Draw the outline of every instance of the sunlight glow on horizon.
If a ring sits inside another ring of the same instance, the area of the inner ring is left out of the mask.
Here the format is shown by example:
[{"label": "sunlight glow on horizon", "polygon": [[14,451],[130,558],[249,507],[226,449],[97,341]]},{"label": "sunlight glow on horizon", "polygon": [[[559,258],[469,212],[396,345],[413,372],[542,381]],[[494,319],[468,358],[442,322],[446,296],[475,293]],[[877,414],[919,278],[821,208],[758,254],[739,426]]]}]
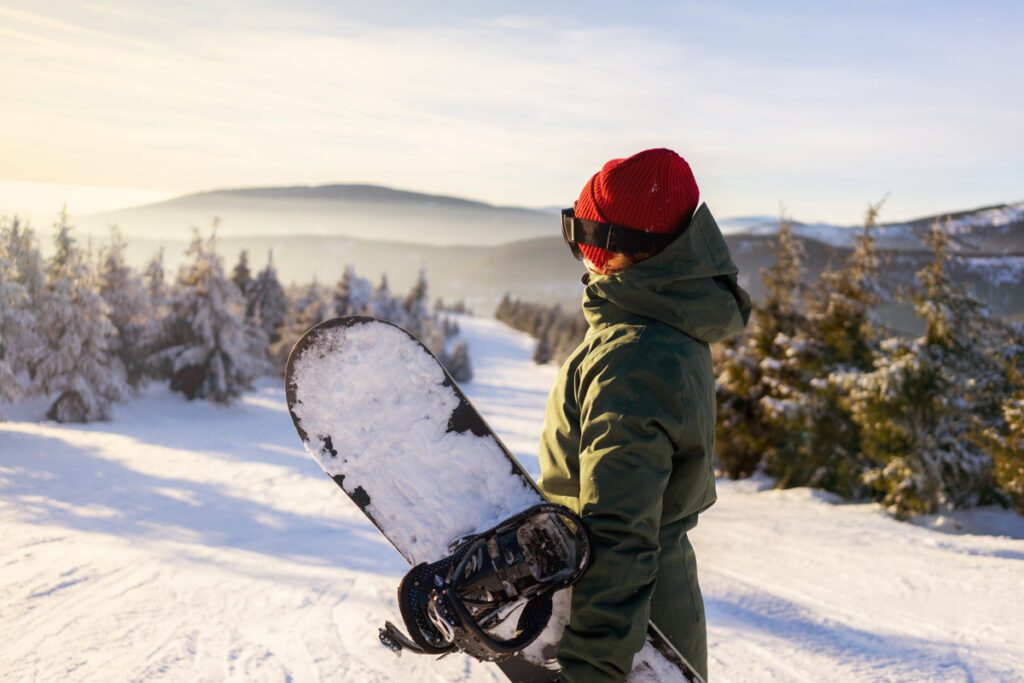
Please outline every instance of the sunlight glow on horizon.
[{"label": "sunlight glow on horizon", "polygon": [[[267,0],[248,5],[152,2],[58,3],[43,16],[22,0],[0,0],[0,75],[6,87],[0,153],[11,162],[0,185],[0,211],[14,202],[46,201],[44,188],[77,193],[83,206],[74,213],[106,210],[119,192],[131,205],[188,192],[229,187],[363,183],[527,207],[567,204],[605,160],[655,146],[671,146],[691,161],[704,197],[720,216],[772,213],[781,200],[798,219],[856,223],[867,204],[890,192],[884,219],[893,220],[1024,199],[1024,96],[1011,86],[1024,64],[1021,51],[989,34],[1001,23],[996,11],[967,23],[941,2],[915,8],[797,12],[791,5],[768,17],[745,3],[657,5],[647,20],[599,6],[588,23],[527,4],[516,17],[446,2],[429,17],[409,5],[398,22],[357,9],[301,2],[293,7]],[[1021,10],[996,2],[1004,14]]]}]

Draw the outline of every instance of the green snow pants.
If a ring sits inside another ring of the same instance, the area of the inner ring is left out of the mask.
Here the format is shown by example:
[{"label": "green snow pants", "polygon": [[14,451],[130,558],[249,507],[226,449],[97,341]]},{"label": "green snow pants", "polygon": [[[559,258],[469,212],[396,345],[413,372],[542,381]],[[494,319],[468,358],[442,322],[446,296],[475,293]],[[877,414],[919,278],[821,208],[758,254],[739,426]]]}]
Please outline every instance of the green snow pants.
[{"label": "green snow pants", "polygon": [[695,553],[687,537],[687,531],[696,525],[695,516],[661,528],[659,536],[661,548],[658,563],[657,582],[651,605],[650,618],[698,673],[707,681],[707,638],[704,606],[698,581]]}]

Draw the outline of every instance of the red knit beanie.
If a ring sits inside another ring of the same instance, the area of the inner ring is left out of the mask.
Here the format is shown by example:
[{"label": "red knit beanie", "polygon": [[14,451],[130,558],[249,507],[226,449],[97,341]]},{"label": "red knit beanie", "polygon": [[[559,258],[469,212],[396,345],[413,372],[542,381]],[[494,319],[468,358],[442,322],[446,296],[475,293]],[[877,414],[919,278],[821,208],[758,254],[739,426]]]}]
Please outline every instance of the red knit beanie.
[{"label": "red knit beanie", "polygon": [[[685,226],[699,203],[699,191],[689,164],[675,152],[663,148],[643,151],[628,158],[608,161],[599,173],[595,174],[583,188],[575,207],[575,215],[581,219],[604,222],[659,233],[671,233]],[[600,270],[604,267],[613,253],[599,247],[579,244],[582,254]]]}]

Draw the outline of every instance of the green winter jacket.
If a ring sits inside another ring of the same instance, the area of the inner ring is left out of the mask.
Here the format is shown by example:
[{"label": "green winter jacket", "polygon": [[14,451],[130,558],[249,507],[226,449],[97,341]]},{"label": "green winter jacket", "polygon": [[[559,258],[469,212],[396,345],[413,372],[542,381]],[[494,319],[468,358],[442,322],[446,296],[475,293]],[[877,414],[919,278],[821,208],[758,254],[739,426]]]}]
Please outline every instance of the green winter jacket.
[{"label": "green winter jacket", "polygon": [[[590,327],[586,337],[562,367],[548,402],[540,447],[541,487],[549,499],[574,509],[584,518],[594,547],[592,565],[573,589],[572,614],[558,651],[563,680],[573,683],[622,682],[644,640],[663,543],[688,544],[684,535],[696,522],[696,515],[716,501],[712,461],[716,413],[715,384],[708,344],[725,338],[744,328],[751,311],[749,295],[737,284],[737,272],[722,234],[706,205],[700,205],[686,231],[660,253],[611,276],[588,275],[582,304]],[[660,577],[667,592],[672,581],[679,583],[679,592],[687,590],[685,577]],[[682,560],[672,565],[673,574],[685,574]]]}]

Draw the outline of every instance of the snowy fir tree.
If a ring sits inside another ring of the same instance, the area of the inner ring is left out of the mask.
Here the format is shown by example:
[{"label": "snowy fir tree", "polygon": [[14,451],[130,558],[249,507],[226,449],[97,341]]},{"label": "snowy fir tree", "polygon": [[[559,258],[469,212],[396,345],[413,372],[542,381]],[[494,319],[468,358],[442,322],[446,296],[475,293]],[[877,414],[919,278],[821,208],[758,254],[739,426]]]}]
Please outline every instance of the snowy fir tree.
[{"label": "snowy fir tree", "polygon": [[0,249],[7,255],[7,259],[13,271],[13,281],[17,281],[25,288],[30,304],[34,308],[38,308],[45,283],[44,263],[34,230],[16,216],[6,221],[0,233]]},{"label": "snowy fir tree", "polygon": [[425,271],[421,268],[416,282],[403,300],[401,306],[406,329],[415,336],[419,337],[423,336],[424,328],[431,322],[432,318],[429,309],[429,287],[426,276]]},{"label": "snowy fir tree", "polygon": [[39,316],[40,329],[45,339],[45,351],[36,368],[35,380],[41,392],[57,397],[47,413],[47,418],[60,422],[85,422],[109,418],[111,403],[125,398],[128,390],[121,365],[113,353],[117,332],[110,320],[108,306],[98,291],[98,284],[84,253],[75,245],[65,210],[56,224],[55,252],[46,265],[46,279]]},{"label": "snowy fir tree", "polygon": [[352,298],[352,286],[355,276],[354,269],[350,266],[346,266],[334,290],[334,310],[337,316],[342,316],[355,315],[351,302]]},{"label": "snowy fir tree", "polygon": [[9,402],[17,399],[23,394],[24,388],[20,374],[28,369],[29,359],[33,357],[38,346],[38,338],[36,334],[36,312],[30,305],[28,290],[18,279],[14,256],[9,250],[11,246],[10,235],[13,226],[7,219],[0,219],[0,402]]},{"label": "snowy fir tree", "polygon": [[275,342],[270,344],[268,351],[271,363],[279,375],[283,376],[288,355],[294,345],[304,333],[319,323],[334,317],[334,299],[314,280],[303,294],[297,298],[294,305],[289,305],[286,311],[284,323],[280,327],[280,338]]},{"label": "snowy fir tree", "polygon": [[793,233],[789,221],[782,216],[774,249],[775,263],[761,274],[766,294],[755,306],[750,332],[729,340],[717,347],[718,365],[721,369],[717,379],[719,418],[717,422],[717,447],[720,467],[726,475],[735,478],[752,475],[763,463],[771,463],[778,449],[789,447],[790,440],[804,438],[792,427],[798,420],[806,397],[803,392],[798,355],[804,351],[806,320],[800,309],[803,245]]},{"label": "snowy fir tree", "polygon": [[295,309],[297,313],[297,323],[303,333],[320,322],[330,319],[335,315],[333,302],[315,278],[307,289],[305,293],[296,300]]},{"label": "snowy fir tree", "polygon": [[247,306],[247,316],[256,321],[271,345],[280,339],[280,329],[284,322],[289,305],[286,294],[278,278],[276,269],[273,262],[273,253],[269,251],[266,265],[252,281],[246,294]]},{"label": "snowy fir tree", "polygon": [[900,516],[984,503],[993,499],[992,460],[972,437],[1002,420],[1002,401],[1009,385],[1005,369],[991,351],[1007,329],[962,288],[949,279],[948,234],[937,221],[928,238],[934,253],[933,263],[918,273],[919,289],[915,294],[915,310],[925,323],[925,335],[915,339],[891,338],[882,342],[882,352],[872,372],[860,375],[851,390],[850,405],[861,430],[863,452],[873,463],[864,478],[890,510]]},{"label": "snowy fir tree", "polygon": [[171,380],[171,390],[180,391],[190,399],[201,398],[220,403],[228,403],[250,388],[255,378],[268,370],[265,355],[267,340],[260,327],[246,322],[244,315],[244,302],[236,286],[225,276],[220,259],[215,250],[215,233],[205,241],[197,231],[187,252],[188,261],[181,269],[171,300],[169,313],[163,324],[158,360]]},{"label": "snowy fir tree", "polygon": [[996,484],[1008,503],[1012,504],[1020,513],[1024,515],[1024,329],[1018,328],[1015,333],[1014,352],[1007,367],[1007,374],[1011,387],[1001,404],[1002,421],[989,424],[978,431],[974,439],[991,457],[993,465],[993,475]]},{"label": "snowy fir tree", "polygon": [[[17,216],[0,220],[0,259],[4,260],[5,279],[11,288],[7,293],[8,337],[6,354],[8,366],[13,374],[25,373],[34,377],[36,363],[41,359],[43,350],[38,328],[37,313],[40,308],[45,281],[43,261],[34,231]],[[19,392],[26,387],[21,382],[8,384],[10,392]],[[15,324],[14,317],[22,321]],[[20,294],[15,294],[14,289],[20,290]]]},{"label": "snowy fir tree", "polygon": [[386,274],[382,274],[379,283],[373,290],[368,313],[374,317],[392,322],[404,327],[405,322],[402,307],[392,296]]},{"label": "snowy fir tree", "polygon": [[150,304],[153,308],[154,317],[160,317],[167,302],[168,293],[165,279],[164,254],[162,246],[148,263],[142,274],[143,282]]},{"label": "snowy fir tree", "polygon": [[872,370],[878,347],[870,317],[871,311],[879,296],[877,250],[872,232],[881,206],[881,202],[868,207],[861,232],[854,241],[854,248],[843,268],[825,270],[813,295],[807,298],[807,317],[788,340],[779,364],[786,369],[789,394],[797,399],[768,404],[784,406],[782,410],[769,413],[781,431],[765,462],[766,471],[775,478],[778,487],[809,486],[834,491],[846,497],[860,497],[870,493],[861,477],[869,465],[860,452],[860,432],[845,399],[849,383],[857,374]]},{"label": "snowy fir tree", "polygon": [[[248,262],[248,250],[242,250],[239,255],[239,259],[233,269],[231,277],[232,281],[248,303],[248,293],[253,281]],[[252,317],[253,313],[247,308],[247,316]]]},{"label": "snowy fir tree", "polygon": [[466,382],[471,381],[473,375],[469,357],[467,344],[463,341],[459,341],[455,345],[452,352],[444,358],[443,363],[451,376],[457,382]]},{"label": "snowy fir tree", "polygon": [[141,278],[125,261],[124,253],[126,245],[118,229],[114,226],[111,230],[110,243],[101,251],[98,272],[99,290],[109,308],[111,321],[117,331],[117,339],[113,346],[113,351],[122,364],[128,384],[134,388],[140,387],[145,378],[149,340],[148,333],[152,326],[153,306]]}]

